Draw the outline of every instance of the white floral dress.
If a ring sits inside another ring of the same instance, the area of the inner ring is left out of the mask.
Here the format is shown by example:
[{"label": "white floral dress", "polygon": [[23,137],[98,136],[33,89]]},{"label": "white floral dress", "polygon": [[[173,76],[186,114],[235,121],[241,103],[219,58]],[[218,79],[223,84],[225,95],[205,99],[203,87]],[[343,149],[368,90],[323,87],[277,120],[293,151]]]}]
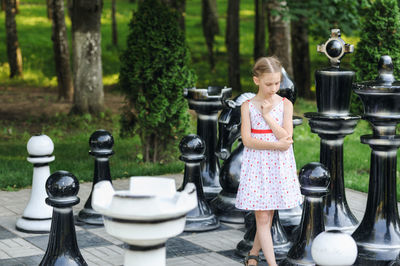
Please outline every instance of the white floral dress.
[{"label": "white floral dress", "polygon": [[[292,144],[289,149],[285,151],[273,150],[258,150],[245,147],[242,158],[240,181],[237,194],[235,206],[240,209],[249,210],[273,210],[294,208],[302,203],[302,197],[296,171],[296,166]],[[270,128],[263,118],[261,113],[249,99],[249,108],[252,131],[251,136],[259,140],[274,142],[278,141]],[[288,99],[284,99],[279,103],[270,111],[270,115],[275,119],[281,127],[283,123],[283,102]]]}]

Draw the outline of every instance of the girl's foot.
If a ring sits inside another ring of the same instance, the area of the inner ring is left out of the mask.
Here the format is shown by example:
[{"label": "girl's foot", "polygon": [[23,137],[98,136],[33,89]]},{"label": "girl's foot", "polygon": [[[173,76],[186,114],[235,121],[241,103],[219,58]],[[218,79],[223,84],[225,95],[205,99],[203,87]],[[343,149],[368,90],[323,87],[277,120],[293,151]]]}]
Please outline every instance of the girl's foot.
[{"label": "girl's foot", "polygon": [[260,259],[258,255],[251,255],[250,252],[246,256],[244,260],[244,265],[247,266],[257,266],[259,261],[260,261]]}]

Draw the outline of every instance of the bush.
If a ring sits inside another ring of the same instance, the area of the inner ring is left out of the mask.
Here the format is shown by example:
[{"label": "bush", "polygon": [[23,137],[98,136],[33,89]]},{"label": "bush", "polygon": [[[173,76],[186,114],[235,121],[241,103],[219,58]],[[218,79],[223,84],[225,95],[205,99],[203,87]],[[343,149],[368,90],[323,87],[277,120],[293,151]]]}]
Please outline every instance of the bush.
[{"label": "bush", "polygon": [[[400,15],[397,0],[375,0],[372,4],[366,11],[361,24],[360,40],[355,50],[355,55],[352,63],[353,67],[356,72],[356,81],[374,80],[378,75],[378,61],[382,55],[388,55],[392,57],[394,68],[394,74],[397,79],[400,74]],[[357,102],[353,101],[352,105],[352,109],[356,109]],[[360,105],[359,100],[357,105]]]},{"label": "bush", "polygon": [[189,68],[189,53],[185,41],[185,37],[178,24],[178,17],[176,13],[163,4],[156,0],[147,0],[141,2],[130,23],[130,32],[127,39],[127,48],[121,56],[121,64],[119,86],[122,92],[126,95],[128,102],[121,119],[122,131],[125,135],[133,133],[140,135],[143,148],[144,161],[159,161],[160,155],[177,145],[182,136],[187,133],[189,126],[189,117],[187,103],[183,96],[183,88],[194,86],[196,78],[193,70]]}]

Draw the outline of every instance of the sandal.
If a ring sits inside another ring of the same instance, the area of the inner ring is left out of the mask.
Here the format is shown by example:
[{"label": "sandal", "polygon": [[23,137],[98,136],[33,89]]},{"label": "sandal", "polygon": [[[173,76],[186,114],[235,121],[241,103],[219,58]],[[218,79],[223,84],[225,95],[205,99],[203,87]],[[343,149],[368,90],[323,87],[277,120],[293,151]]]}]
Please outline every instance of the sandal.
[{"label": "sandal", "polygon": [[[257,266],[260,261],[260,259],[258,255],[250,255],[250,251],[246,256],[244,260],[244,265],[247,266]],[[252,260],[252,259],[257,261],[258,262],[254,265],[255,264],[248,264],[248,261],[251,260]]]}]

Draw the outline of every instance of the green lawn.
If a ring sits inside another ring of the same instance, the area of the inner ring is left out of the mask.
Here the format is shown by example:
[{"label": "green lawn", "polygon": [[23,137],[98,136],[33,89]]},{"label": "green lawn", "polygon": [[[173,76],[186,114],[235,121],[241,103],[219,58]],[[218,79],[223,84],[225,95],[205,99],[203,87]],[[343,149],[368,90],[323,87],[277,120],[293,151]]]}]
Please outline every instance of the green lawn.
[{"label": "green lawn", "polygon": [[[47,124],[42,128],[42,132],[50,136],[54,140],[56,160],[50,164],[51,171],[64,169],[72,172],[81,180],[90,181],[93,177],[93,159],[88,153],[88,140],[91,133],[98,128],[105,128],[114,134],[115,144],[114,148],[115,154],[110,159],[112,178],[136,175],[153,175],[183,171],[183,164],[178,160],[179,152],[171,150],[171,161],[154,165],[141,163],[140,141],[138,137],[124,139],[119,137],[119,116],[110,116],[106,119],[87,117],[77,118],[60,115],[48,119]],[[17,17],[17,25],[24,66],[24,79],[9,80],[4,30],[0,31],[0,40],[4,45],[0,45],[0,83],[4,86],[35,86],[55,88],[56,84],[51,39],[51,23],[46,16],[46,7],[43,0],[21,0],[20,13]],[[201,26],[201,0],[192,0],[187,2],[186,11],[186,36],[192,59],[192,65],[198,76],[197,88],[210,85],[219,86],[227,86],[227,59],[224,41],[227,0],[218,0],[220,35],[216,36],[215,51],[217,62],[215,71],[210,71],[207,59],[206,48]],[[32,165],[27,162],[26,144],[30,136],[25,130],[8,134],[7,127],[0,123],[0,189],[14,189],[31,185]],[[137,5],[126,0],[117,0],[117,11],[119,47],[111,47],[111,0],[105,0],[102,18],[102,40],[103,80],[105,85],[113,85],[117,83],[119,70],[119,55],[124,49],[130,18]],[[366,192],[368,188],[370,148],[366,145],[360,143],[360,135],[370,134],[371,130],[366,121],[360,121],[355,133],[345,138],[344,149],[344,160],[345,182],[347,187]],[[249,73],[253,63],[254,1],[241,1],[240,20],[240,52],[242,91],[250,91],[255,90]],[[295,153],[298,169],[307,163],[313,161],[319,161],[319,137],[311,133],[306,119],[303,124],[295,128]],[[310,48],[312,71],[328,65],[328,59],[316,52],[316,45],[321,42],[310,38]],[[316,111],[315,103],[298,99],[294,109],[300,115],[306,112]],[[355,45],[359,38],[343,36],[345,40]],[[346,55],[343,65],[348,68],[351,55]],[[192,117],[191,131],[195,133],[196,119]],[[34,119],[25,122],[27,128],[38,121]],[[0,12],[0,25],[4,25],[4,12]],[[66,18],[67,25],[70,29],[70,20]],[[399,163],[398,159],[397,173],[399,177]]]}]

